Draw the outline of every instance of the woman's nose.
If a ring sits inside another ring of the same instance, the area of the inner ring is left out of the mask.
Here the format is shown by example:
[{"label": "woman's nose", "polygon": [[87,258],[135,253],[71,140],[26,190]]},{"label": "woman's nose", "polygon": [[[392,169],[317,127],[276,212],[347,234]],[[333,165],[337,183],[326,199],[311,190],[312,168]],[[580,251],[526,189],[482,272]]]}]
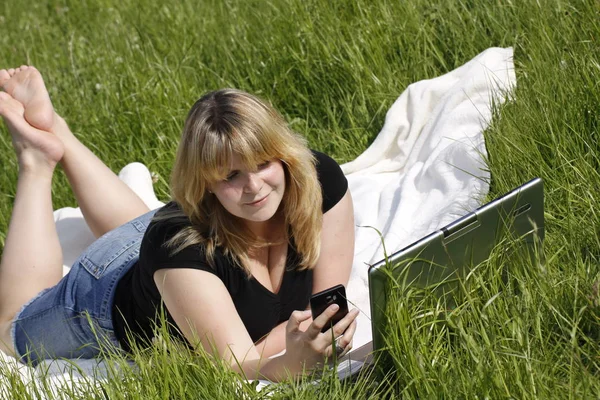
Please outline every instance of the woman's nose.
[{"label": "woman's nose", "polygon": [[260,190],[262,186],[262,181],[260,177],[255,173],[248,173],[248,175],[245,186],[244,187],[244,191],[247,193],[258,193]]}]

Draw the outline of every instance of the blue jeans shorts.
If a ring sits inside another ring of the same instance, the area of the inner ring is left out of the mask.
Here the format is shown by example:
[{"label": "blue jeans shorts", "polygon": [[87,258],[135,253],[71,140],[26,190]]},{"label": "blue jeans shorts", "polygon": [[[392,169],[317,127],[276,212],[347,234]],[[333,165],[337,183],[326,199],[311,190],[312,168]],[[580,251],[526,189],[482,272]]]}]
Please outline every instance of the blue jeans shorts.
[{"label": "blue jeans shorts", "polygon": [[73,265],[67,275],[62,278],[56,286],[44,290],[22,307],[12,323],[12,337],[15,349],[19,360],[37,365],[42,359],[57,358],[92,358],[99,355],[101,350],[119,349],[120,347],[114,333],[112,317],[113,300],[117,284],[124,275],[138,260],[141,242],[145,231],[156,210],[147,213],[105,234],[89,246]]}]

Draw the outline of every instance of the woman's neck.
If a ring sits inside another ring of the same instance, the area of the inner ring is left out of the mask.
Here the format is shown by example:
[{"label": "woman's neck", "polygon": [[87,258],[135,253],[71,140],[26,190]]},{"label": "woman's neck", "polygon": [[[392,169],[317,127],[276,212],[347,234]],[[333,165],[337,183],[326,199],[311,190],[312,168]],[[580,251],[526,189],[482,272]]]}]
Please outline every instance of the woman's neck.
[{"label": "woman's neck", "polygon": [[273,217],[266,221],[262,221],[258,222],[254,221],[245,221],[247,228],[258,238],[267,242],[276,243],[284,239],[286,231],[283,213],[278,211]]}]

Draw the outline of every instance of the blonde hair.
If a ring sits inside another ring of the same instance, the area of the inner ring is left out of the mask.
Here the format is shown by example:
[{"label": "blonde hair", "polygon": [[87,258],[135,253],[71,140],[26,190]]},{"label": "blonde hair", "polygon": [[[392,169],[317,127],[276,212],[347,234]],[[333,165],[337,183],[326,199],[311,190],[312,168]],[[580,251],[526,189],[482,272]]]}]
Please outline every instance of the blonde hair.
[{"label": "blonde hair", "polygon": [[244,225],[242,220],[226,211],[214,195],[208,193],[209,187],[226,176],[233,154],[238,155],[244,167],[252,169],[267,160],[280,159],[285,172],[286,186],[280,208],[284,217],[288,243],[293,244],[300,257],[299,269],[309,269],[315,266],[320,253],[320,237],[322,225],[322,194],[315,167],[315,159],[304,138],[290,130],[283,118],[275,109],[255,96],[235,89],[223,89],[206,94],[195,103],[187,116],[171,177],[171,192],[173,200],[180,205],[182,210],[163,214],[159,219],[181,216],[181,212],[190,219],[191,225],[178,232],[166,245],[174,254],[191,245],[203,244],[208,263],[214,268],[214,256],[217,248],[221,247],[226,256],[231,256],[235,263],[249,274],[248,266],[250,250],[271,244],[257,237]]}]

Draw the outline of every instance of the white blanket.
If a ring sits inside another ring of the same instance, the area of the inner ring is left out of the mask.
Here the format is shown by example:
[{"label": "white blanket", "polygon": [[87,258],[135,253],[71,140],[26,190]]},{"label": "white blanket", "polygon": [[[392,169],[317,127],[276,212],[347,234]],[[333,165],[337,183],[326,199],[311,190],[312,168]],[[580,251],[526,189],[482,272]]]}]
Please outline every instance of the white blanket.
[{"label": "white blanket", "polygon": [[[341,166],[348,179],[355,206],[356,232],[355,260],[347,291],[350,301],[363,311],[359,317],[354,343],[355,349],[371,339],[370,315],[367,276],[368,265],[383,259],[383,247],[378,233],[370,227],[376,228],[383,236],[388,255],[477,207],[488,192],[490,176],[484,161],[487,155],[482,132],[490,122],[493,103],[500,104],[507,98],[516,83],[511,49],[490,48],[456,70],[439,77],[414,83],[405,90],[388,111],[384,125],[373,144],[355,160]],[[55,211],[55,218],[64,256],[65,270],[94,239],[78,208],[65,208]],[[150,172],[143,164],[133,163],[125,167],[119,175],[152,209],[163,204],[155,197]],[[73,378],[63,372],[68,363],[61,361],[51,362],[49,375],[58,385],[71,382]],[[34,371],[24,366],[18,366],[26,381],[37,374],[47,372],[48,364],[43,364]],[[92,360],[80,360],[76,362],[83,372],[94,370],[97,363]]]},{"label": "white blanket", "polygon": [[485,163],[487,156],[483,134],[491,119],[493,103],[501,105],[516,84],[512,49],[490,48],[462,66],[443,76],[411,84],[396,101],[387,113],[384,126],[371,146],[356,159],[342,166],[348,180],[355,205],[356,231],[356,246],[353,270],[347,290],[348,296],[365,314],[361,315],[355,337],[355,348],[371,340],[370,314],[368,294],[367,265],[383,259],[383,248],[379,234],[366,226],[377,228],[383,235],[386,251],[390,254],[477,208],[488,193],[490,176]]}]

